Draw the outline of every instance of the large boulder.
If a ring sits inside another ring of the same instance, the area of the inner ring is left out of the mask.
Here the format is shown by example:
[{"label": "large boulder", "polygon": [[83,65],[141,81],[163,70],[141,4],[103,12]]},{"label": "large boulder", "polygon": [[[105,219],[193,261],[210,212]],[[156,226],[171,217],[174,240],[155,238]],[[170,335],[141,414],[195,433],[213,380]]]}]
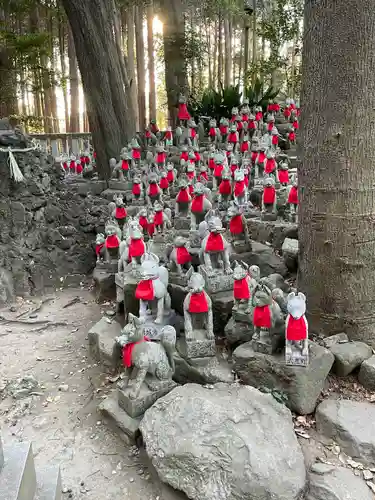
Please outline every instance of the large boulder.
[{"label": "large boulder", "polygon": [[367,389],[371,391],[375,391],[375,355],[369,358],[362,363],[360,369],[358,377],[359,382]]},{"label": "large boulder", "polygon": [[332,465],[318,463],[313,465],[308,478],[308,492],[305,500],[373,500],[373,494],[366,484],[364,480],[359,477],[354,475],[353,471],[343,467],[336,467]]},{"label": "large boulder", "polygon": [[208,388],[193,384],[178,387],[156,402],[145,414],[140,426],[147,452],[161,480],[182,491],[193,500],[298,500],[303,491],[305,484],[305,468],[303,455],[293,429],[291,413],[288,409],[274,400],[272,396],[264,394],[253,388],[219,383]]},{"label": "large boulder", "polygon": [[365,464],[373,466],[375,462],[375,406],[366,402],[359,402],[347,400],[341,400],[327,399],[318,406],[316,413],[316,424],[318,432],[327,437],[335,440],[340,446],[343,452]]},{"label": "large boulder", "polygon": [[362,364],[362,362],[372,356],[372,348],[363,342],[353,341],[355,342],[342,343],[338,343],[332,346],[329,350],[335,355],[335,361],[333,367],[333,372],[340,376],[346,376]]},{"label": "large boulder", "polygon": [[288,271],[282,258],[277,255],[272,247],[252,240],[252,251],[241,254],[237,254],[233,253],[230,257],[231,261],[237,260],[246,262],[249,265],[255,265],[259,266],[261,272],[261,276],[268,276],[271,274],[276,273],[281,275],[284,277],[288,275]]},{"label": "large boulder", "polygon": [[281,353],[272,355],[260,353],[253,350],[251,342],[247,342],[236,349],[233,354],[234,369],[244,383],[259,388],[266,388],[284,393],[288,396],[289,405],[292,410],[300,414],[308,414],[313,412],[334,360],[333,355],[326,349],[312,342],[309,343],[309,363],[307,367],[285,365],[285,354]]}]

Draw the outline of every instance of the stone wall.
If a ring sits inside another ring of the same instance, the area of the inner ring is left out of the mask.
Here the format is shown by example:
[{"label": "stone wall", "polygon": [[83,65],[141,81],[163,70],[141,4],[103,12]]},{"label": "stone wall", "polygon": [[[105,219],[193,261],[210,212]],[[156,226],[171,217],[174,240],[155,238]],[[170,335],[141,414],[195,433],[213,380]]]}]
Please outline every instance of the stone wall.
[{"label": "stone wall", "polygon": [[19,166],[25,177],[25,181],[17,184],[10,178],[7,153],[0,153],[0,304],[11,300],[15,297],[38,293],[48,288],[60,287],[69,275],[85,275],[91,272],[95,265],[94,241],[96,233],[104,230],[104,223],[107,212],[107,200],[84,193],[78,193],[78,186],[65,183],[59,164],[54,164],[53,158],[39,152],[16,153],[15,156]]}]

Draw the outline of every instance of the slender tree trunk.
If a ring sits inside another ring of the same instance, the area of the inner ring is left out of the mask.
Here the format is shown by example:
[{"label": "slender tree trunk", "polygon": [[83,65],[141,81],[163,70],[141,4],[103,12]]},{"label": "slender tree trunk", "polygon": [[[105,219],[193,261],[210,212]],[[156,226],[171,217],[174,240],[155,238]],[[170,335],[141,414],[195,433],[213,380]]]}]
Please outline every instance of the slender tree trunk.
[{"label": "slender tree trunk", "polygon": [[306,0],[301,100],[303,107],[301,122],[302,163],[299,173],[300,219],[299,230],[300,254],[299,289],[307,295],[307,306],[310,331],[328,335],[345,331],[352,340],[361,340],[375,347],[375,250],[374,227],[375,201],[375,130],[372,125],[375,106],[375,3],[364,0],[320,1]]},{"label": "slender tree trunk", "polygon": [[217,87],[217,74],[218,54],[218,42],[219,38],[218,33],[219,29],[219,25],[218,21],[216,21],[214,27],[214,40],[213,61],[213,68],[212,72],[213,76],[213,84],[212,86],[215,90]]},{"label": "slender tree trunk", "polygon": [[232,67],[233,63],[232,58],[232,37],[231,20],[227,18],[224,23],[225,35],[225,78],[226,86],[231,85],[232,81]]},{"label": "slender tree trunk", "polygon": [[182,94],[186,95],[188,88],[187,69],[185,53],[186,46],[185,31],[185,25],[184,0],[161,0],[163,27],[164,57],[165,59],[165,76],[168,104],[169,117],[171,125],[174,126],[177,119],[177,107],[179,95]]},{"label": "slender tree trunk", "polygon": [[68,103],[67,80],[67,72],[65,54],[66,56],[66,34],[67,32],[65,23],[60,23],[59,28],[59,41],[60,61],[62,77],[62,88],[64,104],[65,128],[65,132],[68,132],[69,128],[69,112]]},{"label": "slender tree trunk", "polygon": [[131,6],[126,9],[127,38],[127,47],[128,65],[128,69],[130,85],[130,93],[132,106],[134,111],[135,121],[135,128],[140,131],[138,109],[138,92],[136,76],[135,61],[135,23],[134,19],[135,7]]},{"label": "slender tree trunk", "polygon": [[[253,67],[252,82],[254,86],[257,77],[257,73],[255,69],[256,68],[257,58],[257,23],[256,10],[254,7],[252,22],[253,20],[252,27],[252,65]],[[263,37],[262,44],[262,56],[264,59],[264,39]]]},{"label": "slender tree trunk", "polygon": [[137,71],[138,93],[138,102],[139,124],[140,130],[143,131],[146,126],[146,90],[145,86],[146,82],[145,61],[145,51],[143,27],[143,6],[136,6],[135,15],[136,52]]},{"label": "slender tree trunk", "polygon": [[151,2],[147,7],[147,20],[148,50],[148,62],[149,84],[149,116],[150,120],[156,120],[156,92],[155,69],[154,46],[153,25],[154,15],[153,0]]},{"label": "slender tree trunk", "polygon": [[[16,69],[14,66],[14,57],[11,49],[0,42],[0,90],[1,88],[0,97],[0,117],[6,117],[10,115],[17,114],[18,107],[17,103],[16,86]],[[9,21],[9,14],[5,8],[0,8],[0,27],[8,27]]]},{"label": "slender tree trunk", "polygon": [[295,54],[296,48],[296,40],[293,40],[291,56],[291,82],[289,91],[290,97],[294,99],[295,97],[295,88],[294,90],[295,82],[296,62],[296,52]]},{"label": "slender tree trunk", "polygon": [[69,131],[72,133],[79,132],[79,83],[77,61],[75,48],[74,44],[74,40],[71,28],[69,28],[68,35],[68,47],[69,69],[70,95],[70,116]]},{"label": "slender tree trunk", "polygon": [[223,32],[222,34],[223,28],[223,24],[221,14],[219,18],[218,47],[218,84],[222,83],[223,81]]},{"label": "slender tree trunk", "polygon": [[211,88],[213,87],[212,68],[212,57],[216,57],[215,56],[211,51],[212,51],[211,34],[211,23],[207,22],[205,22],[205,27],[206,39],[208,55],[208,87]]},{"label": "slender tree trunk", "polygon": [[123,61],[119,56],[115,31],[115,23],[113,5],[103,0],[61,0],[70,23],[74,39],[83,86],[89,112],[90,128],[92,135],[93,145],[97,154],[99,177],[107,180],[111,174],[108,160],[112,157],[117,157],[123,145],[127,143],[135,133],[134,118],[129,99],[129,82],[124,80]]},{"label": "slender tree trunk", "polygon": [[48,27],[50,35],[50,70],[49,74],[50,80],[50,98],[51,108],[52,124],[52,128],[53,132],[58,133],[59,131],[59,123],[57,113],[57,107],[56,84],[56,56],[54,50],[54,26],[53,17],[51,9],[49,9],[48,14]]}]

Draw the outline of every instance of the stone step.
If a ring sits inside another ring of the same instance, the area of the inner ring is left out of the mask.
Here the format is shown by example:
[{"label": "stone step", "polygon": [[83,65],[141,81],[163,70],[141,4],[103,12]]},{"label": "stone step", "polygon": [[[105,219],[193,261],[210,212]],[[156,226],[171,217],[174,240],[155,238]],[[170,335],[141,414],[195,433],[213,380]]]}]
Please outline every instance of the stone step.
[{"label": "stone step", "polygon": [[0,496],[1,500],[34,500],[36,489],[36,475],[32,447],[31,443],[19,443],[8,447],[4,446],[4,465],[0,475]]},{"label": "stone step", "polygon": [[62,489],[60,467],[48,467],[37,471],[37,489],[36,493],[35,500],[62,500]]},{"label": "stone step", "polygon": [[117,391],[113,391],[115,392],[101,402],[97,409],[102,414],[106,422],[113,432],[115,432],[126,444],[135,444],[140,437],[139,425],[143,417],[132,418],[120,407],[118,402]]}]

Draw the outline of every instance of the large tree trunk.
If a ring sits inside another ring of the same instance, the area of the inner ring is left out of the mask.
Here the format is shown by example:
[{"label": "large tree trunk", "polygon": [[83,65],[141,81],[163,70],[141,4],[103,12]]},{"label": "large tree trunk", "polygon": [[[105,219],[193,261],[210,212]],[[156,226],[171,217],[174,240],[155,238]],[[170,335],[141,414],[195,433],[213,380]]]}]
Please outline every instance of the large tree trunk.
[{"label": "large tree trunk", "polygon": [[135,63],[135,26],[134,15],[135,7],[131,6],[126,8],[125,15],[126,19],[127,31],[127,48],[128,68],[129,80],[131,83],[130,93],[132,106],[134,111],[135,123],[135,128],[139,131],[138,104],[138,96],[136,76]]},{"label": "large tree trunk", "polygon": [[188,89],[187,71],[185,55],[185,48],[186,44],[185,33],[184,4],[183,0],[161,0],[163,28],[164,55],[165,59],[165,76],[169,116],[172,126],[176,125],[177,115],[177,107],[179,95],[187,93]]},{"label": "large tree trunk", "polygon": [[218,38],[218,84],[220,89],[220,84],[224,83],[223,82],[223,58],[224,60],[223,53],[223,23],[221,15],[220,15],[219,19]]},{"label": "large tree trunk", "polygon": [[74,44],[74,40],[71,28],[69,26],[68,37],[68,47],[69,69],[70,93],[70,116],[69,131],[72,133],[79,132],[79,83],[77,61],[75,48]]},{"label": "large tree trunk", "polygon": [[107,180],[110,175],[109,158],[118,156],[121,149],[131,138],[135,133],[134,118],[129,99],[129,82],[124,81],[123,61],[121,61],[117,48],[117,42],[114,36],[114,17],[113,6],[104,0],[61,0],[71,26],[75,44],[76,52],[89,112],[90,129],[92,134],[93,144],[97,154],[99,177]]},{"label": "large tree trunk", "polygon": [[146,83],[145,60],[145,51],[143,25],[143,8],[142,5],[136,6],[135,15],[136,52],[137,71],[138,93],[138,102],[139,124],[139,130],[142,131],[146,128]]},{"label": "large tree trunk", "polygon": [[154,15],[153,1],[151,0],[151,3],[147,7],[147,31],[148,45],[148,63],[149,85],[149,116],[150,120],[156,120],[156,93],[155,70],[154,47],[153,25]]},{"label": "large tree trunk", "polygon": [[62,83],[62,88],[64,104],[65,129],[66,134],[69,129],[69,115],[68,100],[67,83],[66,62],[65,58],[66,52],[66,35],[67,31],[65,22],[61,22],[59,25],[59,45],[60,61],[62,77],[61,79]]},{"label": "large tree trunk", "polygon": [[[14,61],[12,51],[1,38],[0,41],[0,90],[1,88],[0,97],[0,117],[6,117],[10,115],[17,114],[18,108],[16,90],[16,69],[14,66]],[[0,25],[3,27],[8,26],[9,20],[9,13],[4,9],[0,7]]]},{"label": "large tree trunk", "polygon": [[375,210],[375,132],[372,124],[375,106],[375,4],[366,0],[320,0],[306,0],[302,82],[301,149],[302,164],[299,172],[300,220],[299,230],[300,254],[299,289],[307,295],[308,317],[311,331],[327,335],[345,331],[351,339],[362,340],[375,347],[375,245],[374,232]]}]

